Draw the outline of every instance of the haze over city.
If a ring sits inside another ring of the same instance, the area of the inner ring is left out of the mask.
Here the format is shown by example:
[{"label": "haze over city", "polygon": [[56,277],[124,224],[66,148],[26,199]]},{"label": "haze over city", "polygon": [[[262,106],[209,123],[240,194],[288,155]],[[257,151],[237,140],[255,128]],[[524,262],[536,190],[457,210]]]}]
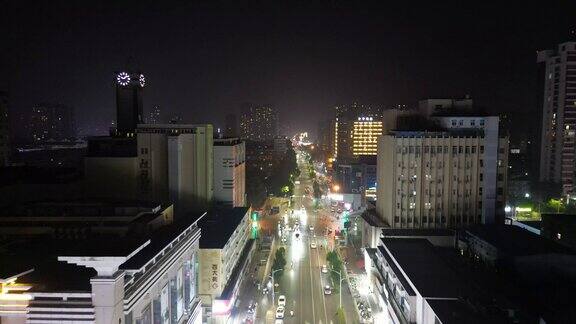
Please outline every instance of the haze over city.
[{"label": "haze over city", "polygon": [[536,3],[432,2],[330,1],[149,2],[145,1],[0,1],[0,324],[68,323],[123,324],[326,324],[576,323],[573,301],[576,280],[576,2],[555,1]]}]

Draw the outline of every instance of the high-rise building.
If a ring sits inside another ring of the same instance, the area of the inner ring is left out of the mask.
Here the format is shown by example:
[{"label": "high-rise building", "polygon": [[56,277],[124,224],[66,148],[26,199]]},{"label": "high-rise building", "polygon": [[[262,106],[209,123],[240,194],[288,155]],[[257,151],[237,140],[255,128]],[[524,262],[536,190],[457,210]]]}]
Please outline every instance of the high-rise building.
[{"label": "high-rise building", "polygon": [[160,107],[156,105],[156,106],[153,107],[152,111],[150,111],[149,116],[147,123],[150,124],[158,124],[162,123],[161,116],[161,111]]},{"label": "high-rise building", "polygon": [[0,166],[5,166],[8,164],[10,155],[9,126],[8,121],[8,96],[7,92],[0,91]]},{"label": "high-rise building", "polygon": [[60,141],[72,139],[76,137],[74,116],[74,112],[71,107],[60,104],[42,103],[33,107],[30,113],[27,127],[29,139],[31,142],[38,143],[50,141]]},{"label": "high-rise building", "polygon": [[337,160],[346,160],[357,156],[368,155],[375,155],[376,143],[376,136],[382,134],[382,112],[380,108],[353,103],[351,106],[339,106],[335,107],[336,115],[333,128],[334,134],[333,138],[334,142],[334,154],[333,158]]},{"label": "high-rise building", "polygon": [[575,156],[576,136],[576,42],[567,42],[558,45],[557,49],[540,51],[537,55],[537,62],[541,63],[544,76],[539,76],[544,79],[542,101],[542,122],[540,168],[540,181],[552,182],[561,185],[564,194],[570,194],[574,192],[574,176],[576,160]]},{"label": "high-rise building", "polygon": [[324,153],[326,157],[334,157],[334,134],[335,136],[334,127],[335,123],[331,120],[324,120],[319,123],[318,128],[318,145],[320,150]]},{"label": "high-rise building", "polygon": [[274,156],[284,156],[284,155],[288,149],[289,145],[289,140],[284,136],[275,136],[273,142],[273,150]]},{"label": "high-rise building", "polygon": [[214,155],[213,162],[214,166],[213,169],[214,179],[213,183],[214,187],[214,200],[217,204],[232,207],[241,207],[245,206],[245,179],[246,175],[245,160],[245,143],[236,138],[227,138],[223,139],[218,139],[214,140],[214,145],[213,149]]},{"label": "high-rise building", "polygon": [[143,89],[146,84],[146,80],[143,74],[139,72],[125,71],[117,72],[115,81],[116,91],[116,111],[117,115],[116,124],[116,131],[118,135],[125,135],[130,133],[134,133],[138,124],[143,123]]},{"label": "high-rise building", "polygon": [[239,136],[238,129],[238,122],[236,114],[227,114],[225,117],[225,122],[224,137],[228,138],[237,137]]},{"label": "high-rise building", "polygon": [[377,117],[358,116],[356,121],[353,121],[351,138],[352,142],[352,156],[358,156],[377,155],[377,137],[382,135],[383,125],[382,121]]},{"label": "high-rise building", "polygon": [[213,128],[211,124],[199,125],[177,124],[140,124],[136,130],[137,135],[138,171],[138,195],[141,199],[161,201],[169,200],[174,203],[177,211],[187,211],[204,207],[212,200],[213,194]]},{"label": "high-rise building", "polygon": [[263,141],[272,140],[278,133],[278,123],[279,121],[278,114],[275,109],[270,106],[263,106],[245,105],[242,109],[240,120],[240,126],[241,138],[254,141]]},{"label": "high-rise building", "polygon": [[431,131],[417,129],[402,131],[391,131],[379,138],[378,149],[377,213],[389,226],[397,228],[426,228],[459,227],[477,223],[498,223],[503,222],[507,185],[508,153],[508,138],[499,134],[498,117],[482,116],[465,116],[456,114],[449,116],[432,116],[435,127],[443,129]]}]

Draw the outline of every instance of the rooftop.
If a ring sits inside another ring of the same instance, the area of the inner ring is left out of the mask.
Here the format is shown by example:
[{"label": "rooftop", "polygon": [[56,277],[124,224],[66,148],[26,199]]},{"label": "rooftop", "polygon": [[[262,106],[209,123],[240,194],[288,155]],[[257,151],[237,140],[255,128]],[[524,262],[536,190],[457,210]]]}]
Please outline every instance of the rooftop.
[{"label": "rooftop", "polygon": [[426,239],[404,238],[393,238],[395,239],[384,238],[382,241],[393,257],[398,263],[406,275],[408,280],[413,284],[415,289],[424,297],[431,297],[454,298],[470,294],[469,290],[459,278],[456,274],[437,254],[433,245]]},{"label": "rooftop", "polygon": [[478,225],[465,230],[465,232],[481,239],[496,247],[500,253],[511,257],[544,254],[575,254],[574,251],[550,240],[532,233],[517,226],[505,225]]},{"label": "rooftop", "polygon": [[[40,236],[33,238],[15,239],[0,241],[0,278],[9,278],[31,269],[35,270],[25,275],[20,281],[34,285],[32,291],[47,291],[51,292],[66,291],[88,291],[90,287],[90,279],[96,275],[96,271],[91,268],[70,264],[63,261],[58,261],[58,257],[89,257],[88,259],[108,257],[120,257],[129,258],[119,267],[122,269],[139,270],[181,235],[190,233],[185,231],[193,226],[200,216],[181,219],[174,223],[160,227],[151,233],[137,234],[127,236],[109,235],[99,235],[92,238],[68,239],[55,238]],[[197,229],[195,235],[200,235]]]},{"label": "rooftop", "polygon": [[200,248],[223,248],[230,238],[232,234],[237,228],[248,211],[249,207],[235,207],[233,208],[223,208],[212,211],[201,220],[198,224],[201,230]]},{"label": "rooftop", "polygon": [[58,256],[126,257],[148,242],[148,238],[126,238],[112,240],[108,238],[88,239],[52,239],[44,237],[0,242],[0,278],[7,278],[22,272],[22,270],[34,269],[34,271],[24,276],[23,282],[33,284],[33,291],[84,291],[90,288],[89,279],[97,274],[95,270],[82,267],[58,261]]},{"label": "rooftop", "polygon": [[215,146],[233,146],[242,143],[242,140],[238,139],[240,138],[233,137],[229,137],[231,138],[215,138],[213,144]]}]

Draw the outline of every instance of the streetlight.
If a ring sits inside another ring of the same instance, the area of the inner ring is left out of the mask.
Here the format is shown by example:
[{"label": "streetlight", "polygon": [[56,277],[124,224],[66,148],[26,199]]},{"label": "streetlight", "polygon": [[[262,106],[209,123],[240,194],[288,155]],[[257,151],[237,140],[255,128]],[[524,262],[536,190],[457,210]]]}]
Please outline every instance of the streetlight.
[{"label": "streetlight", "polygon": [[274,274],[279,271],[283,270],[283,268],[278,269],[274,270],[273,270],[271,275],[269,277],[271,278],[272,282],[272,289],[273,305],[273,309],[275,306],[275,291],[274,278]]},{"label": "streetlight", "polygon": [[341,286],[342,282],[345,278],[342,278],[341,272],[331,269],[329,270],[338,274],[340,279],[339,280],[339,307],[342,308],[342,290]]}]

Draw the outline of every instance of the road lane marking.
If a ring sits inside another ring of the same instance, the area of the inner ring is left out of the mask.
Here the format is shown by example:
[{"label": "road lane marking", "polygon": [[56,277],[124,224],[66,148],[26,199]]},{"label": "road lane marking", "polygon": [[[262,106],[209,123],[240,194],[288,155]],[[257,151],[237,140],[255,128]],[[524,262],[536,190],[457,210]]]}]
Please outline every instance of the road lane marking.
[{"label": "road lane marking", "polygon": [[314,296],[313,289],[314,282],[312,274],[312,266],[311,259],[312,261],[311,255],[311,251],[309,243],[308,242],[309,260],[310,269],[309,267],[310,273],[311,285],[312,305],[313,323],[316,323],[315,316]]}]

